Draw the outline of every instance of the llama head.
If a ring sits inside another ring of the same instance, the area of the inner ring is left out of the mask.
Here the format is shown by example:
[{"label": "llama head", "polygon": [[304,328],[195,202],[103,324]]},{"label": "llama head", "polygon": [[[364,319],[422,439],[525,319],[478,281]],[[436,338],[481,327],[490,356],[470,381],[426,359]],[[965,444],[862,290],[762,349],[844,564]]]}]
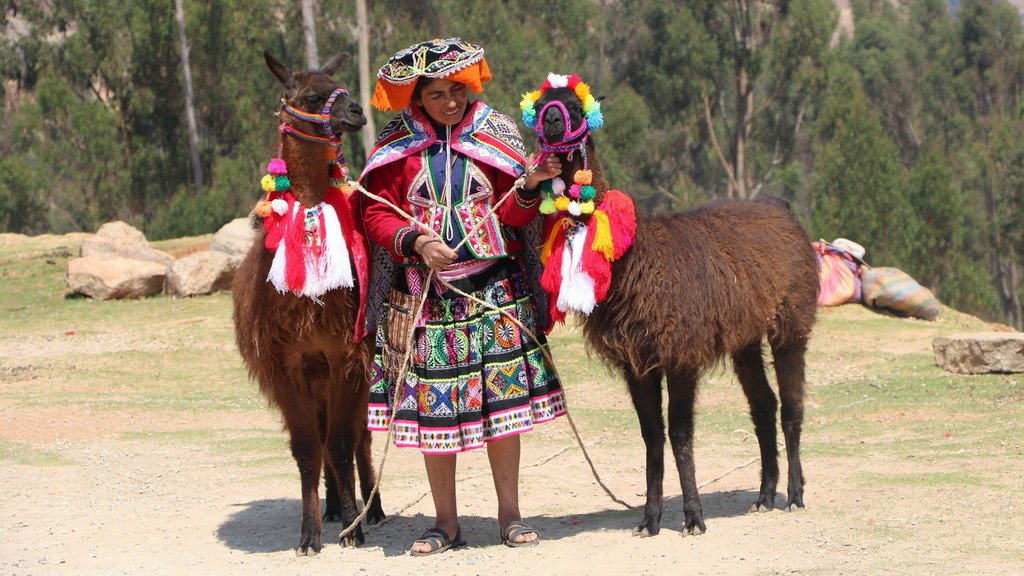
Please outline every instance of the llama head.
[{"label": "llama head", "polygon": [[337,135],[346,132],[357,132],[368,122],[360,104],[351,98],[346,88],[332,78],[339,68],[352,58],[349,54],[344,53],[333,56],[319,70],[301,71],[293,72],[273,57],[268,51],[264,51],[264,57],[269,69],[284,87],[283,103],[301,114],[291,113],[299,121],[307,121],[312,127],[308,131],[318,136],[333,138]]},{"label": "llama head", "polygon": [[541,144],[561,151],[565,151],[584,141],[590,133],[603,125],[603,118],[600,107],[600,103],[590,92],[589,86],[576,75],[564,75],[550,74],[538,90],[525,94],[521,103],[524,124],[534,129]]},{"label": "llama head", "polygon": [[562,175],[541,185],[545,195],[540,208],[544,214],[562,214],[580,220],[586,220],[601,203],[608,188],[590,133],[603,125],[603,117],[598,99],[591,95],[589,86],[576,75],[562,75],[550,74],[538,90],[525,94],[521,103],[524,123],[535,129],[541,155],[558,154],[562,162]]}]

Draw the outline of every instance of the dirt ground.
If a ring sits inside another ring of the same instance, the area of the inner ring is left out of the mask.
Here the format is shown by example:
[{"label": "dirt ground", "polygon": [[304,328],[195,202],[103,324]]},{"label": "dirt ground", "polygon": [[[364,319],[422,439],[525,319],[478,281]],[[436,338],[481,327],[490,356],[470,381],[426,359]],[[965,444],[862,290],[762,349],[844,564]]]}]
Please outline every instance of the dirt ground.
[{"label": "dirt ground", "polygon": [[[681,537],[682,501],[675,472],[666,472],[666,503],[661,535],[649,538],[632,537],[631,528],[641,519],[644,488],[643,447],[624,390],[604,400],[622,409],[626,424],[587,429],[583,442],[605,485],[633,509],[614,503],[595,479],[566,419],[543,425],[524,437],[521,491],[523,513],[543,536],[539,547],[513,549],[500,545],[492,484],[482,450],[459,458],[459,495],[466,548],[423,559],[405,554],[412,540],[432,523],[432,509],[418,452],[390,448],[383,462],[381,490],[387,521],[366,531],[366,545],[353,549],[338,546],[339,524],[325,525],[323,552],[315,557],[296,557],[300,511],[298,477],[274,410],[102,410],[74,404],[46,408],[0,394],[0,445],[31,446],[39,458],[0,458],[0,574],[347,574],[695,574],[718,575],[816,574],[1022,574],[1020,540],[1022,471],[979,456],[978,464],[1016,488],[931,484],[923,486],[865,481],[874,471],[897,469],[909,474],[940,471],[948,462],[827,454],[804,460],[807,508],[796,512],[747,513],[760,483],[756,444],[747,427],[723,443],[697,426],[697,466],[708,533],[697,537]],[[119,341],[115,326],[109,333],[84,336],[70,346],[60,339],[0,341],[0,358],[6,367],[0,387],[25,385],[26,379],[46,380],[38,371],[16,369],[52,355],[83,354],[93,349],[130,351],[141,344]],[[901,410],[878,410],[864,425],[880,429],[896,421],[928,422],[933,414]],[[702,406],[730,403],[743,412],[742,394],[729,383],[705,389]],[[805,437],[820,440],[829,433],[815,417],[815,396],[811,392]],[[901,350],[930,355],[930,344],[889,334],[886,338]],[[828,383],[831,369],[812,363],[810,380]],[[379,466],[385,445],[384,434],[374,434],[375,461]],[[570,387],[570,410],[584,394]],[[591,400],[579,400],[581,411],[595,409]],[[227,343],[222,349],[202,353],[231,354]],[[225,450],[237,436],[240,446]]]}]

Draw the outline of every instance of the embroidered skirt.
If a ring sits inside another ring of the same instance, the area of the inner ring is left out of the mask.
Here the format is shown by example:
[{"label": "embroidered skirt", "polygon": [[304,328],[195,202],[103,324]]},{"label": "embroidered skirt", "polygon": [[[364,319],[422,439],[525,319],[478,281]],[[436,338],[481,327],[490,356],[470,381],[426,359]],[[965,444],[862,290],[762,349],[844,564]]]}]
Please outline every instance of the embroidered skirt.
[{"label": "embroidered skirt", "polygon": [[[388,341],[388,302],[378,329],[369,400],[369,430],[386,431],[393,416],[395,446],[418,447],[423,453],[455,453],[483,446],[485,442],[532,429],[534,424],[551,420],[567,413],[561,386],[538,345],[517,324],[500,312],[457,294],[453,297],[428,297],[424,304],[420,323],[414,334],[410,366],[403,381],[395,415],[392,411],[396,354],[384,352]],[[520,274],[514,271],[490,282],[480,289],[466,292],[511,316],[533,331],[535,308]],[[543,333],[535,333],[543,347],[548,347]]]}]

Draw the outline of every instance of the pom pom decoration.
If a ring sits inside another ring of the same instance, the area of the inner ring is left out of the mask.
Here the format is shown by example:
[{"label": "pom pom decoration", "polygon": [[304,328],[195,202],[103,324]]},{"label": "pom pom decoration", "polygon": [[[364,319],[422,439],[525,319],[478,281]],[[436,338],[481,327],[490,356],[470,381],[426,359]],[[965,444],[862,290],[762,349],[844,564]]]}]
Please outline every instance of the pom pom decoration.
[{"label": "pom pom decoration", "polygon": [[525,125],[530,128],[535,128],[537,119],[535,111],[531,108],[530,110],[523,111],[522,116],[522,120]]},{"label": "pom pom decoration", "polygon": [[255,212],[259,217],[264,218],[268,217],[272,212],[272,208],[270,202],[266,200],[262,200],[257,203],[255,208]]},{"label": "pom pom decoration", "polygon": [[556,207],[556,203],[554,199],[546,198],[541,201],[539,208],[539,211],[543,214],[552,214],[557,211]]},{"label": "pom pom decoration", "polygon": [[275,182],[275,191],[282,192],[290,188],[290,181],[286,176],[282,175],[278,175],[274,178]]},{"label": "pom pom decoration", "polygon": [[552,192],[555,196],[560,196],[564,194],[566,186],[564,181],[561,177],[556,177],[551,180]]},{"label": "pom pom decoration", "polygon": [[578,184],[573,184],[568,191],[568,195],[570,198],[578,200],[580,197],[581,186]]},{"label": "pom pom decoration", "polygon": [[595,210],[595,206],[593,200],[588,200],[590,201],[581,202],[580,207],[582,214],[592,214]]},{"label": "pom pom decoration", "polygon": [[565,211],[568,207],[570,203],[570,199],[565,196],[560,196],[555,199],[555,204],[556,210],[561,211]]},{"label": "pom pom decoration", "polygon": [[596,195],[596,188],[588,184],[580,187],[579,198],[584,201],[589,201],[594,199]]},{"label": "pom pom decoration", "polygon": [[567,209],[568,213],[574,216],[580,216],[582,213],[581,207],[579,203],[575,201],[570,202]]},{"label": "pom pom decoration", "polygon": [[603,115],[601,111],[599,102],[595,102],[590,111],[586,114],[588,130],[593,131],[603,126],[604,122]]},{"label": "pom pom decoration", "polygon": [[272,174],[267,174],[262,177],[261,182],[261,186],[264,191],[268,192],[272,192],[276,191],[275,184],[275,178]]},{"label": "pom pom decoration", "polygon": [[286,163],[283,159],[279,158],[273,158],[268,164],[267,168],[267,172],[274,175],[283,175],[287,174],[287,168]]},{"label": "pom pom decoration", "polygon": [[524,94],[520,103],[520,108],[522,111],[522,119],[525,125],[531,128],[535,127],[537,118],[536,115],[535,103],[541,97],[541,90],[536,90],[531,92]]},{"label": "pom pom decoration", "polygon": [[283,215],[287,212],[288,208],[288,202],[284,200],[279,198],[280,199],[275,199],[270,202],[271,208],[273,212],[279,215]]},{"label": "pom pom decoration", "polygon": [[592,183],[592,170],[577,170],[574,175],[574,180],[575,184],[588,185]]}]

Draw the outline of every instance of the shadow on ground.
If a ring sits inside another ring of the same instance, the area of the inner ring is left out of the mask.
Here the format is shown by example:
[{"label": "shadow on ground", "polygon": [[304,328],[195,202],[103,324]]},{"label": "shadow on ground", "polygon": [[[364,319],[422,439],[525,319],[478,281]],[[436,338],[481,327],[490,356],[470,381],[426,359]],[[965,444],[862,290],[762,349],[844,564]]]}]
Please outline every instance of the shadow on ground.
[{"label": "shadow on ground", "polygon": [[[293,550],[297,545],[300,537],[301,503],[300,499],[264,499],[235,505],[236,509],[217,531],[218,538],[229,548],[249,553],[272,553]],[[587,513],[531,517],[526,520],[539,531],[543,540],[557,540],[592,531],[621,531],[624,537],[630,537],[634,527],[643,517],[642,506],[628,510],[610,502],[615,508]],[[364,522],[365,546],[380,547],[385,556],[403,555],[416,537],[432,525],[434,518],[419,514],[400,516],[389,516],[382,524],[367,527]],[[715,519],[745,515],[758,494],[750,490],[702,493],[701,499],[708,530],[714,530]],[[464,514],[461,519],[463,535],[470,547],[500,544],[499,530],[495,518]],[[675,496],[665,500],[660,537],[679,537],[683,520],[683,496]],[[337,545],[342,527],[340,523],[325,523],[321,540],[325,546]]]}]

